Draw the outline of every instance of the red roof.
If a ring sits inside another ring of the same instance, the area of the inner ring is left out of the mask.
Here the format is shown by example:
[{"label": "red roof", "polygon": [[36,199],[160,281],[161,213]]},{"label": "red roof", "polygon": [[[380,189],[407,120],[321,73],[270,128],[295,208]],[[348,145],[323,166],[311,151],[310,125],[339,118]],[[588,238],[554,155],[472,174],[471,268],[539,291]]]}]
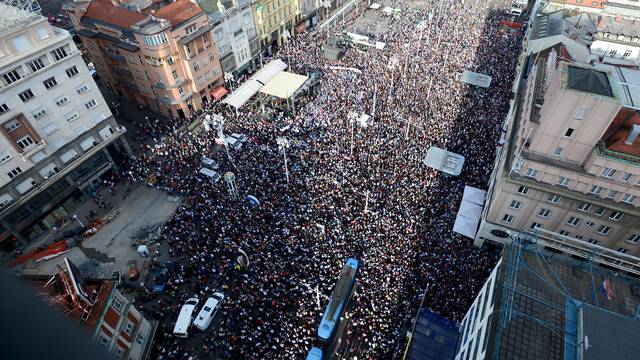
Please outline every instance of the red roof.
[{"label": "red roof", "polygon": [[120,7],[114,6],[111,2],[99,1],[92,1],[86,12],[83,16],[109,24],[113,24],[122,28],[129,28],[134,24],[146,18],[146,15],[130,11]]},{"label": "red roof", "polygon": [[640,156],[640,138],[636,139],[630,146],[625,143],[633,125],[640,125],[640,114],[636,111],[632,109],[622,108],[609,126],[603,137],[605,141],[607,149],[616,152],[628,154],[634,156]]},{"label": "red roof", "polygon": [[157,11],[154,15],[156,17],[167,20],[174,26],[177,26],[202,13],[202,9],[197,5],[188,0],[178,0],[168,5],[163,7]]}]

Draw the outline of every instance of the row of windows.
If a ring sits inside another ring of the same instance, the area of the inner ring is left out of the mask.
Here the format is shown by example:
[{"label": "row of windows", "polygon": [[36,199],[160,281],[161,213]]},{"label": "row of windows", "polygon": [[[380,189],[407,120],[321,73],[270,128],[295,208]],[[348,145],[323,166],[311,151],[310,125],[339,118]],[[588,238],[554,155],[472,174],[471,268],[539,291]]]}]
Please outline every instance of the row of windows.
[{"label": "row of windows", "polygon": [[[557,204],[561,201],[562,197],[555,194],[551,194],[546,201],[553,204]],[[609,217],[610,219],[618,221],[621,220],[624,214],[618,211],[612,211]],[[584,202],[578,207],[579,211],[585,212],[589,212],[593,207],[590,203]],[[635,201],[637,197],[635,195],[625,194],[625,197],[622,199],[626,202],[631,202]],[[603,207],[598,207],[593,213],[598,216],[602,216],[607,210]],[[520,186],[518,189],[518,193],[526,196],[530,189],[524,186]],[[522,203],[517,200],[512,200],[510,207],[513,209],[519,209]]]},{"label": "row of windows", "polygon": [[[22,102],[27,102],[36,96],[31,89],[26,89],[18,94],[18,96]],[[43,81],[43,85],[44,85],[46,89],[50,89],[56,86],[58,83],[54,76]],[[65,71],[70,78],[74,76],[79,73],[76,67],[77,66],[73,66]],[[9,110],[8,106],[4,102],[0,107],[2,109],[1,113]],[[58,100],[55,101],[58,102]]]},{"label": "row of windows", "polygon": [[167,42],[168,41],[167,37],[165,33],[162,33],[158,34],[149,36],[145,35],[142,35],[142,39],[144,44],[150,46],[156,46]]},{"label": "row of windows", "polygon": [[[630,205],[634,205],[638,197],[632,194],[625,194],[620,197],[619,201]],[[604,188],[601,186],[596,185],[592,185],[591,189],[589,190],[588,194],[596,196],[602,197]],[[557,185],[564,187],[568,187],[572,182],[572,180],[561,175],[558,179]],[[610,189],[606,194],[606,198],[616,200],[620,192],[616,190]],[[538,170],[533,169],[529,168],[526,175],[528,177],[534,178],[538,174]],[[518,193],[525,196],[528,194],[529,189],[525,186],[520,186]]]},{"label": "row of windows", "polygon": [[[20,80],[26,76],[26,75],[21,65],[1,75],[4,81],[5,85],[9,85]],[[46,54],[39,57],[26,63],[26,64],[33,74],[34,73],[41,70],[47,66],[50,65],[50,61]],[[69,54],[64,46],[53,50],[50,54],[56,62],[66,58]]]}]

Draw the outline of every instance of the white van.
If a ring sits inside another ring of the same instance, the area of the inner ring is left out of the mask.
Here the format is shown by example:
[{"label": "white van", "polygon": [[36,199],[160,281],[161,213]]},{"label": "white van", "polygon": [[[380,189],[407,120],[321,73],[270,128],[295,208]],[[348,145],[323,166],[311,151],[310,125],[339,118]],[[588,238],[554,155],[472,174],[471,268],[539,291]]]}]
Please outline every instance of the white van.
[{"label": "white van", "polygon": [[515,16],[518,17],[522,14],[523,10],[522,6],[516,5],[512,7],[510,11],[510,14]]},{"label": "white van", "polygon": [[225,142],[226,140],[227,145],[236,150],[241,148],[242,144],[238,139],[232,136],[227,136]]},{"label": "white van", "polygon": [[212,297],[208,298],[204,305],[193,322],[193,325],[200,330],[204,331],[208,328],[216,314],[221,304],[224,299],[224,294],[219,292],[215,292]]},{"label": "white van", "polygon": [[192,316],[196,306],[198,305],[199,301],[197,298],[189,298],[186,302],[181,309],[173,331],[174,336],[182,338],[187,338],[189,334],[189,329],[192,320]]},{"label": "white van", "polygon": [[198,173],[204,177],[213,181],[214,182],[218,182],[221,178],[220,174],[208,168],[204,167],[200,169]]}]

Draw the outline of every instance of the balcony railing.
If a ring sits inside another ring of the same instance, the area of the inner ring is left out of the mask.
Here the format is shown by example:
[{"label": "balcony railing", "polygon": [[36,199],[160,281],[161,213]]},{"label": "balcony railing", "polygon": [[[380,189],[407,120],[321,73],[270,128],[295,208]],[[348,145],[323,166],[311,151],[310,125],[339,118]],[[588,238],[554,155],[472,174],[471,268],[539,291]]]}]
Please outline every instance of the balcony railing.
[{"label": "balcony railing", "polygon": [[166,105],[176,105],[186,101],[188,99],[193,95],[193,92],[189,91],[183,95],[179,98],[173,98],[165,96],[158,96],[157,99],[160,102]]},{"label": "balcony railing", "polygon": [[162,82],[158,82],[152,85],[155,87],[163,90],[176,88],[182,86],[189,81],[181,77],[176,78],[174,84],[167,84]]},{"label": "balcony railing", "polygon": [[640,157],[607,149],[606,145],[604,140],[600,140],[597,145],[597,151],[599,156],[619,161],[622,161],[634,165],[640,164]]}]

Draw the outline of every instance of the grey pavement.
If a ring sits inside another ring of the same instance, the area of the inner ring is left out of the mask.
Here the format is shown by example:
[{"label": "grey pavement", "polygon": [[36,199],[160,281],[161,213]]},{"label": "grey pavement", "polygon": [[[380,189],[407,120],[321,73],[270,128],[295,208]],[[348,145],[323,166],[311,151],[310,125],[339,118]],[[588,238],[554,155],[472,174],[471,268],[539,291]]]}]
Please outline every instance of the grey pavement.
[{"label": "grey pavement", "polygon": [[83,240],[79,245],[74,247],[67,253],[56,258],[38,263],[30,261],[16,269],[25,274],[51,274],[57,271],[57,266],[64,263],[64,257],[67,257],[77,265],[86,278],[110,278],[115,271],[121,271],[126,272],[128,260],[136,260],[138,269],[142,270],[145,262],[149,260],[141,257],[131,243],[141,229],[150,226],[166,222],[169,217],[174,213],[180,200],[162,191],[141,185],[137,185],[130,193],[117,207],[119,213],[112,222],[108,223],[93,236]]}]

